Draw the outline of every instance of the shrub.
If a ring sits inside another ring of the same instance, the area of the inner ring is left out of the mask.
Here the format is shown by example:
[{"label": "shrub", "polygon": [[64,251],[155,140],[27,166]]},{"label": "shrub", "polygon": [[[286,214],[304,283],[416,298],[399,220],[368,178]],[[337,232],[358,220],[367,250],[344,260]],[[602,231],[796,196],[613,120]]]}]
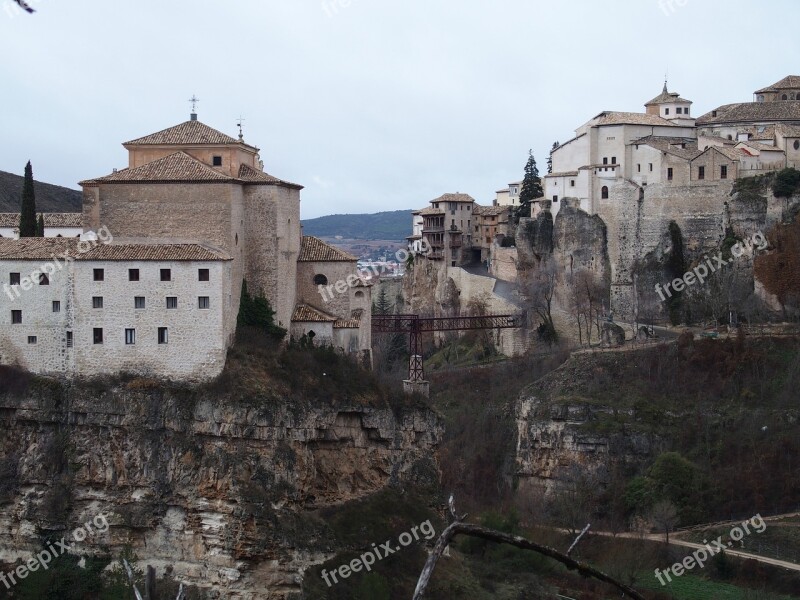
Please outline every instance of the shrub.
[{"label": "shrub", "polygon": [[772,187],[773,194],[777,197],[789,197],[800,191],[800,171],[793,168],[787,168],[778,172],[775,177]]}]

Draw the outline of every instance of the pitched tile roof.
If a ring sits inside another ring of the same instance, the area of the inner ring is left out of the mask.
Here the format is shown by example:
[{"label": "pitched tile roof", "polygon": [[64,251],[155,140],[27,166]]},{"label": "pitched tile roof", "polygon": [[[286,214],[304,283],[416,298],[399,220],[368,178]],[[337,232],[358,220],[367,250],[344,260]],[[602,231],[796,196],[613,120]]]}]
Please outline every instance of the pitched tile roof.
[{"label": "pitched tile roof", "polygon": [[239,141],[198,121],[191,120],[140,138],[125,142],[122,146],[133,145],[204,145],[235,144]]},{"label": "pitched tile roof", "polygon": [[298,262],[348,262],[357,261],[356,257],[322,241],[321,239],[313,236],[302,236],[300,252],[298,258]]},{"label": "pitched tile roof", "polygon": [[692,102],[688,100],[681,98],[678,93],[668,92],[666,84],[665,83],[662,93],[657,96],[645,104],[645,106],[652,105],[677,102],[692,104]]},{"label": "pitched tile roof", "polygon": [[[630,142],[633,144],[647,145],[664,153],[670,154],[687,160],[691,160],[703,152],[698,149],[697,140],[690,138],[662,137],[657,136],[647,136]],[[678,147],[679,145],[686,147]]]},{"label": "pitched tile roof", "polygon": [[277,185],[299,189],[304,188],[301,185],[281,180],[267,173],[255,169],[245,164],[241,164],[238,175],[238,179],[244,183]]},{"label": "pitched tile roof", "polygon": [[123,169],[106,176],[83,182],[80,184],[97,183],[164,182],[235,182],[235,179],[213,169],[182,151],[179,151],[164,157],[134,168]]},{"label": "pitched tile roof", "polygon": [[764,144],[757,141],[751,140],[746,141],[741,141],[737,144],[737,148],[740,145],[744,145],[750,148],[760,151],[764,151],[783,152],[783,150],[773,145]]},{"label": "pitched tile roof", "polygon": [[[43,215],[45,227],[74,228],[83,228],[82,213],[40,213]],[[20,217],[19,213],[0,213],[0,227],[18,227]]]},{"label": "pitched tile roof", "polygon": [[445,211],[443,209],[430,206],[423,209],[418,213],[423,216],[443,215]]},{"label": "pitched tile roof", "polygon": [[470,196],[471,195],[460,193],[447,193],[431,201],[431,203],[442,202],[458,202],[462,203],[475,202],[475,199]]},{"label": "pitched tile roof", "polygon": [[546,174],[545,177],[559,177],[576,176],[578,175],[578,171],[568,171],[564,172],[555,172]]},{"label": "pitched tile roof", "polygon": [[337,319],[334,323],[334,329],[355,328],[359,328],[361,324],[361,319],[363,315],[363,309],[355,309],[351,311],[351,317],[348,319]]},{"label": "pitched tile roof", "polygon": [[595,116],[588,124],[594,127],[609,125],[620,125],[624,124],[643,125],[666,126],[674,127],[678,125],[661,117],[644,113],[623,112],[613,111],[604,111]]},{"label": "pitched tile roof", "polygon": [[293,313],[291,321],[296,322],[333,322],[337,321],[337,317],[326,313],[320,310],[305,304],[297,304]]},{"label": "pitched tile roof", "polygon": [[710,124],[759,122],[780,121],[787,121],[800,123],[800,101],[782,101],[780,102],[759,102],[739,103],[724,105],[699,117],[695,123],[699,126]]},{"label": "pitched tile roof", "polygon": [[785,137],[800,137],[800,126],[796,125],[784,124],[780,124],[774,128],[776,131]]},{"label": "pitched tile roof", "polygon": [[487,206],[475,205],[473,209],[473,214],[481,216],[497,216],[509,210],[509,206]]},{"label": "pitched tile roof", "polygon": [[771,85],[756,91],[755,94],[777,91],[783,89],[793,89],[800,88],[800,76],[790,75]]},{"label": "pitched tile roof", "polygon": [[121,243],[107,244],[99,243],[92,245],[86,242],[82,244],[75,238],[23,238],[19,240],[0,238],[0,260],[49,260],[55,257],[69,256],[79,261],[127,261],[131,260],[148,261],[214,261],[231,260],[226,254],[218,250],[199,244],[127,244]]}]

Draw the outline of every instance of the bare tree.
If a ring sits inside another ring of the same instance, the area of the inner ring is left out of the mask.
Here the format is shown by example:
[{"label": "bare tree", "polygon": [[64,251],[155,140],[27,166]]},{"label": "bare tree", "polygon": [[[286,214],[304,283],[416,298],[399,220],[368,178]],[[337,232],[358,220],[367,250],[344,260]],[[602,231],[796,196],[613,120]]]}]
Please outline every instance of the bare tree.
[{"label": "bare tree", "polygon": [[557,339],[557,335],[552,316],[552,306],[558,280],[559,270],[553,258],[543,258],[535,269],[531,269],[520,274],[521,292],[527,300],[528,305],[540,320],[539,331],[541,338],[552,343]]},{"label": "bare tree", "polygon": [[657,528],[665,533],[665,543],[669,545],[669,533],[678,522],[678,511],[674,504],[668,500],[661,500],[654,505],[651,510],[650,515],[652,522]]}]

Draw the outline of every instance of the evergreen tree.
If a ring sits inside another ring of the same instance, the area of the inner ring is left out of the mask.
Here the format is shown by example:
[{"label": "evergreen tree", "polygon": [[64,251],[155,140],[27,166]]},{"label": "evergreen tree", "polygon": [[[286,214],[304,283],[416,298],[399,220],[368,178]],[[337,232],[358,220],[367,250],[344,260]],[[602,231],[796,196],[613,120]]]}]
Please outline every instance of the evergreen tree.
[{"label": "evergreen tree", "polygon": [[373,305],[373,313],[381,315],[389,315],[393,313],[392,309],[392,305],[388,299],[385,287],[382,287],[380,291],[377,299]]},{"label": "evergreen tree", "polygon": [[252,327],[264,330],[273,337],[280,340],[286,335],[287,331],[274,323],[274,318],[275,312],[272,308],[268,300],[262,296],[253,296],[248,292],[247,283],[243,279],[241,291],[240,307],[237,322],[237,327]]},{"label": "evergreen tree", "polygon": [[535,159],[531,150],[529,150],[529,157],[525,167],[525,173],[519,197],[520,205],[519,212],[520,216],[530,216],[530,203],[535,199],[543,196],[543,190],[538,170]]},{"label": "evergreen tree", "polygon": [[547,173],[550,174],[552,173],[552,155],[553,151],[557,149],[559,146],[559,142],[555,141],[552,146],[547,162]]},{"label": "evergreen tree", "polygon": [[20,217],[19,233],[20,237],[37,237],[37,223],[34,186],[31,164],[29,160],[25,168]]},{"label": "evergreen tree", "polygon": [[40,213],[38,218],[36,230],[36,237],[45,237],[44,234],[44,223],[43,214]]}]

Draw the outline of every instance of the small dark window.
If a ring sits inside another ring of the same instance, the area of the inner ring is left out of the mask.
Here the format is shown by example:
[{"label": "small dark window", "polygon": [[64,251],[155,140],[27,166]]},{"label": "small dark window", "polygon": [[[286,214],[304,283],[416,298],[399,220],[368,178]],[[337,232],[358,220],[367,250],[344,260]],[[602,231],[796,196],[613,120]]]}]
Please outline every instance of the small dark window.
[{"label": "small dark window", "polygon": [[213,156],[212,162],[213,166],[217,167],[222,166],[222,156]]},{"label": "small dark window", "polygon": [[158,344],[168,344],[168,327],[158,327]]},{"label": "small dark window", "polygon": [[787,94],[782,94],[782,100],[788,100],[788,98]]},{"label": "small dark window", "polygon": [[355,297],[358,298],[363,298],[364,296],[364,292],[362,291],[356,291],[355,293]]},{"label": "small dark window", "polygon": [[637,172],[641,172],[641,164],[637,164]]},{"label": "small dark window", "polygon": [[139,269],[129,269],[129,281],[140,281],[140,274]]},{"label": "small dark window", "polygon": [[102,309],[103,307],[103,297],[93,297],[92,300],[93,308],[96,309]]},{"label": "small dark window", "polygon": [[210,278],[209,269],[206,268],[202,268],[198,270],[198,280],[201,281],[209,281]]},{"label": "small dark window", "polygon": [[160,280],[163,281],[171,281],[171,269],[166,268],[168,269],[160,269]]},{"label": "small dark window", "polygon": [[99,269],[97,268],[93,270],[93,277],[94,281],[104,281],[104,269]]},{"label": "small dark window", "polygon": [[712,117],[716,117],[717,115],[717,111],[712,111]]},{"label": "small dark window", "polygon": [[570,180],[570,185],[571,187],[575,187],[575,180]]},{"label": "small dark window", "polygon": [[16,272],[11,272],[10,275],[10,285],[20,285],[21,277],[20,278],[20,273]]},{"label": "small dark window", "polygon": [[48,275],[42,272],[39,276],[39,285],[43,286],[47,286],[50,285],[50,281]]},{"label": "small dark window", "polygon": [[59,313],[61,310],[61,305],[60,301],[53,301],[52,304],[52,312],[55,313]]},{"label": "small dark window", "polygon": [[800,141],[796,140],[795,140],[793,144],[793,148],[796,150],[800,149]]},{"label": "small dark window", "polygon": [[135,297],[134,300],[134,308],[137,309],[145,309],[146,301],[145,302],[145,297]]},{"label": "small dark window", "polygon": [[652,172],[653,170],[653,164],[651,163],[649,163],[649,171]]},{"label": "small dark window", "polygon": [[676,113],[678,114],[682,114],[683,110],[682,111],[682,107],[677,107],[676,109]]},{"label": "small dark window", "polygon": [[554,202],[558,202],[558,195],[554,195],[552,201]]},{"label": "small dark window", "polygon": [[727,179],[727,166],[723,164],[720,168],[720,178],[723,179]]},{"label": "small dark window", "polygon": [[601,189],[601,198],[604,199],[608,199],[609,195],[609,191],[607,186],[603,186]]},{"label": "small dark window", "polygon": [[611,164],[617,164],[616,157],[612,157],[611,160]]},{"label": "small dark window", "polygon": [[315,285],[327,285],[328,281],[327,277],[322,274],[318,274],[314,276],[313,281]]},{"label": "small dark window", "polygon": [[20,310],[12,310],[11,312],[11,316],[12,324],[21,324],[22,322],[22,311]]},{"label": "small dark window", "polygon": [[135,329],[125,329],[125,344],[128,345],[135,345]]},{"label": "small dark window", "polygon": [[607,157],[603,157],[603,163],[604,165],[608,164],[608,159]]},{"label": "small dark window", "polygon": [[32,344],[37,344],[37,336],[28,336],[28,344],[34,345]]},{"label": "small dark window", "polygon": [[166,300],[166,308],[169,309],[177,309],[178,300],[177,297],[167,297]]},{"label": "small dark window", "polygon": [[103,329],[101,328],[94,328],[93,331],[93,342],[96,346],[97,345],[103,344]]},{"label": "small dark window", "polygon": [[704,166],[700,166],[698,169],[698,179],[703,180],[705,177],[705,168]]},{"label": "small dark window", "polygon": [[73,332],[71,331],[67,331],[66,334],[66,344],[67,348],[72,348],[73,346]]},{"label": "small dark window", "polygon": [[210,298],[201,296],[202,297],[198,297],[198,305],[199,309],[209,309],[210,307]]},{"label": "small dark window", "polygon": [[670,109],[668,108],[663,109],[665,110],[664,114],[667,115],[671,114],[670,113]]},{"label": "small dark window", "polygon": [[689,115],[690,108],[689,107],[685,107],[684,110],[684,114]]},{"label": "small dark window", "polygon": [[672,180],[673,178],[673,168],[668,168],[667,171],[667,178],[668,180]]}]

